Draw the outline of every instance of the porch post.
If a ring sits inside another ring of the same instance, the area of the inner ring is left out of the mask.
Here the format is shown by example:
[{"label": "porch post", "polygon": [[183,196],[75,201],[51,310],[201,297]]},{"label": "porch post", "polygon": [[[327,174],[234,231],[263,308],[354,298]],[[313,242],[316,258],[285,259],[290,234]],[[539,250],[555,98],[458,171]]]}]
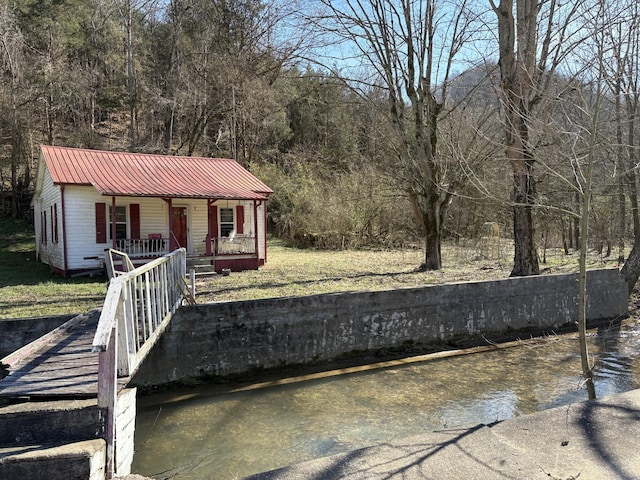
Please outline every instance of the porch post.
[{"label": "porch post", "polygon": [[115,251],[116,247],[116,200],[115,196],[112,196],[111,209],[111,229],[112,247]]},{"label": "porch post", "polygon": [[256,256],[259,261],[260,257],[259,245],[258,236],[258,201],[254,200],[253,203],[254,209],[253,213],[254,221],[254,243],[256,255]]},{"label": "porch post", "polygon": [[205,250],[206,256],[212,256],[211,240],[212,236],[211,213],[211,206],[213,202],[209,198],[207,201],[207,233],[205,243],[206,241]]},{"label": "porch post", "polygon": [[267,206],[268,198],[263,201],[260,203],[264,205],[263,210],[263,219],[262,223],[263,227],[264,249],[264,263],[268,262],[267,261],[267,254],[268,256],[267,247]]},{"label": "porch post", "polygon": [[172,203],[172,198],[165,199],[168,206],[168,214],[169,236],[169,248],[170,252],[175,251],[176,246],[175,238],[173,232],[173,225],[172,218],[173,220]]},{"label": "porch post", "polygon": [[[66,226],[66,221],[65,198],[65,185],[61,185],[61,190],[60,188],[61,196],[61,218],[63,250],[64,272],[64,276],[66,277],[68,270],[68,251],[67,247]],[[36,244],[36,249],[38,249],[38,241]]]},{"label": "porch post", "polygon": [[169,220],[169,251],[172,252],[176,249],[176,242],[173,235],[173,212],[171,209],[172,205],[171,201],[171,197],[167,198],[162,198],[167,205],[167,211],[168,209],[167,217]]},{"label": "porch post", "polygon": [[173,199],[169,198],[167,200],[167,204],[169,207],[169,251],[172,252],[177,248],[176,241],[176,237],[173,233]]}]

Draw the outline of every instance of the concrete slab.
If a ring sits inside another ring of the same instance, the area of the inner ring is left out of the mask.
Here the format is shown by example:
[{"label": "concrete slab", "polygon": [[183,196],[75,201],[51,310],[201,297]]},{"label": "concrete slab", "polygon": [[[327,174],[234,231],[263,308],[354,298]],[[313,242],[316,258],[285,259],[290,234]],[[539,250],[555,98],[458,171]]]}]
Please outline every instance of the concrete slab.
[{"label": "concrete slab", "polygon": [[479,480],[491,478],[536,479],[549,479],[527,457],[517,450],[501,443],[488,427],[480,425],[469,429],[450,430],[430,433],[312,461],[248,477],[252,480],[349,479],[451,479]]},{"label": "concrete slab", "polygon": [[0,449],[0,479],[9,479],[49,480],[53,479],[78,480],[104,480],[105,476],[104,468],[106,451],[106,442],[100,439],[57,445],[35,445]]},{"label": "concrete slab", "polygon": [[578,403],[508,420],[491,426],[480,425],[470,428],[430,433],[299,464],[251,476],[246,480],[272,480],[403,479],[472,480],[476,479],[563,480],[640,479],[640,457],[637,450],[640,445],[640,389],[596,401]]},{"label": "concrete slab", "polygon": [[0,407],[0,447],[12,445],[33,445],[64,441],[68,442],[99,438],[104,434],[104,422],[98,409],[96,399],[88,400],[72,400],[41,402],[27,402]]},{"label": "concrete slab", "polygon": [[503,443],[521,451],[534,461],[551,479],[640,479],[640,389],[590,402],[582,402],[560,407],[513,419],[495,425],[491,430]]}]

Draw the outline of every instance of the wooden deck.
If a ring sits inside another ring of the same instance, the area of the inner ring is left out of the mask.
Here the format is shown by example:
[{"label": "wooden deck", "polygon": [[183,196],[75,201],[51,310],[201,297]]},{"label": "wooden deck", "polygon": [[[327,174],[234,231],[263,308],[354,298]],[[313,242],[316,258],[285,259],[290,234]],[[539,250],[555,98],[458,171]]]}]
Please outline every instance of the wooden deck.
[{"label": "wooden deck", "polygon": [[[21,353],[10,355],[3,360],[5,370],[9,371],[8,375],[0,381],[0,399],[12,401],[23,400],[34,400],[96,398],[98,389],[98,353],[92,353],[92,343],[100,314],[100,310],[93,310],[85,314],[79,315],[44,337],[29,345]],[[121,389],[128,378],[119,383]]]}]

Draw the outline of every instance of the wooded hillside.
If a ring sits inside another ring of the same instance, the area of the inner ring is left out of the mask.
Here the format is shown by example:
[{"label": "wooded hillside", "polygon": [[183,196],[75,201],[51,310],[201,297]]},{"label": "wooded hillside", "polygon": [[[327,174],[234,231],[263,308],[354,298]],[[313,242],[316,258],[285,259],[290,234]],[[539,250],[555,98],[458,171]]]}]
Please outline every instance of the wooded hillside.
[{"label": "wooded hillside", "polygon": [[[49,144],[102,149],[235,158],[276,191],[269,203],[270,232],[295,244],[329,248],[390,247],[426,244],[425,268],[441,268],[440,241],[479,238],[484,223],[496,222],[503,237],[516,235],[516,274],[538,273],[531,257],[517,255],[533,247],[541,261],[545,247],[577,249],[584,196],[593,199],[589,209],[591,247],[623,260],[624,251],[640,234],[637,185],[640,33],[638,5],[630,0],[566,5],[556,1],[506,0],[494,2],[379,0],[337,3],[323,0],[309,4],[253,0],[18,0],[0,4],[0,215],[28,217],[39,144]],[[530,234],[531,244],[517,240]]]}]

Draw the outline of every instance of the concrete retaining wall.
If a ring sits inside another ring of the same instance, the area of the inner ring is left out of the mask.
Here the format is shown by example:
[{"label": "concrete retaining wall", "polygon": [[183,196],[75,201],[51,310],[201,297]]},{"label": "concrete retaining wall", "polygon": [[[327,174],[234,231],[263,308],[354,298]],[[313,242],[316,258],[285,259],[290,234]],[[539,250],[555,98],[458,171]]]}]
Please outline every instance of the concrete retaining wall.
[{"label": "concrete retaining wall", "polygon": [[0,407],[0,446],[18,446],[76,442],[105,437],[105,432],[103,420],[98,410],[95,399],[83,400],[48,401],[19,403]]},{"label": "concrete retaining wall", "polygon": [[[6,447],[7,451],[0,454],[0,479],[104,479],[106,445],[104,440],[106,433],[106,412],[99,410],[95,398],[84,400],[66,400],[42,402],[27,402],[0,407],[0,447]],[[133,460],[136,410],[136,388],[125,388],[119,392],[116,407],[116,474],[125,475],[130,473]]]},{"label": "concrete retaining wall", "polygon": [[117,440],[116,445],[116,473],[120,476],[131,474],[131,467],[135,450],[134,445],[136,410],[136,388],[128,388],[121,391],[118,395],[116,409],[116,436]]},{"label": "concrete retaining wall", "polygon": [[[407,342],[425,343],[440,342],[481,333],[495,333],[528,328],[555,328],[577,319],[577,274],[515,278],[486,282],[470,282],[386,291],[344,293],[235,302],[225,302],[183,307],[174,316],[167,330],[144,363],[135,378],[137,385],[155,385],[196,376],[227,376],[261,368],[269,368],[332,360],[354,351],[368,351],[399,346]],[[588,272],[588,320],[617,317],[626,313],[628,304],[627,286],[616,268]]]},{"label": "concrete retaining wall", "polygon": [[24,346],[56,328],[76,315],[71,315],[63,315],[51,317],[40,317],[13,319],[0,319],[0,359]]}]

